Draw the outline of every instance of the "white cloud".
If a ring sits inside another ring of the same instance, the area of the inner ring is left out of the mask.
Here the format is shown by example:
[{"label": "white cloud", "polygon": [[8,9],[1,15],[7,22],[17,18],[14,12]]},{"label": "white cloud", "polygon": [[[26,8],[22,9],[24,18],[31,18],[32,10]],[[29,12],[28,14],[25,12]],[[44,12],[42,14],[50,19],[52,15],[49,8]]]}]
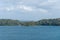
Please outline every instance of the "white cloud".
[{"label": "white cloud", "polygon": [[47,2],[44,2],[40,3],[40,6],[44,6],[48,4]]},{"label": "white cloud", "polygon": [[56,9],[60,9],[60,0],[57,0],[55,4],[53,4],[55,5],[50,7],[55,10]]},{"label": "white cloud", "polygon": [[27,11],[29,11],[38,12],[38,11],[42,13],[48,13],[48,10],[40,8],[37,8],[28,6],[22,5],[18,5],[17,8],[20,9]]},{"label": "white cloud", "polygon": [[22,5],[18,5],[17,8],[27,11],[33,11],[33,8],[29,6]]},{"label": "white cloud", "polygon": [[7,7],[0,7],[0,10],[4,11],[2,10],[7,11],[12,11],[16,9],[16,8],[13,7],[15,6],[11,6]]},{"label": "white cloud", "polygon": [[10,11],[14,10],[14,7],[6,7],[5,9],[8,11]]},{"label": "white cloud", "polygon": [[9,12],[9,11],[20,10],[23,12],[39,12],[44,13],[48,13],[48,10],[41,8],[36,8],[28,6],[22,5],[17,5],[14,7],[15,6],[5,7],[0,8],[0,10],[5,10]]},{"label": "white cloud", "polygon": [[48,2],[57,2],[57,0],[48,0]]},{"label": "white cloud", "polygon": [[40,8],[40,10],[39,8],[40,12],[44,13],[48,13],[48,10],[47,10]]},{"label": "white cloud", "polygon": [[58,1],[56,0],[46,0],[48,1],[44,1],[40,3],[40,6],[46,6],[53,5]]},{"label": "white cloud", "polygon": [[56,9],[60,10],[60,5],[56,5],[51,7],[52,9]]},{"label": "white cloud", "polygon": [[33,9],[32,8],[27,6],[23,6],[19,5],[20,6],[14,6],[4,7],[0,7],[0,10],[3,11],[12,11],[17,10],[28,11],[32,11]]},{"label": "white cloud", "polygon": [[33,11],[33,7],[22,5],[15,5],[17,6],[13,6],[5,7],[0,7],[0,10],[12,11],[17,10],[29,11]]},{"label": "white cloud", "polygon": [[19,4],[23,4],[25,2],[18,2]]}]

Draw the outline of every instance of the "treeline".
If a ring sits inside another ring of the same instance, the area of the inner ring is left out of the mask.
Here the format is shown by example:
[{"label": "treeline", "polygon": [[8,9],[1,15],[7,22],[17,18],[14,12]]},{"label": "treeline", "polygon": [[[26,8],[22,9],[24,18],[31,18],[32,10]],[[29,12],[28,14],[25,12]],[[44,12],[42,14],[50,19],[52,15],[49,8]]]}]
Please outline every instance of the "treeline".
[{"label": "treeline", "polygon": [[58,19],[44,19],[37,22],[37,25],[45,25],[56,26],[60,26],[60,18],[56,18]]},{"label": "treeline", "polygon": [[16,20],[6,19],[0,19],[0,26],[11,26],[20,25],[20,21]]},{"label": "treeline", "polygon": [[33,21],[24,23],[23,25],[29,26],[30,24],[30,26],[33,25],[31,26],[38,25],[49,26],[60,26],[60,18],[56,18],[58,19],[43,19],[35,22]]},{"label": "treeline", "polygon": [[58,19],[44,19],[37,21],[33,21],[25,22],[17,20],[5,19],[0,19],[0,26],[15,26],[19,25],[26,26],[30,26],[41,25],[46,26],[44,25],[48,26],[46,25],[51,26],[60,26],[60,18],[56,18]]}]

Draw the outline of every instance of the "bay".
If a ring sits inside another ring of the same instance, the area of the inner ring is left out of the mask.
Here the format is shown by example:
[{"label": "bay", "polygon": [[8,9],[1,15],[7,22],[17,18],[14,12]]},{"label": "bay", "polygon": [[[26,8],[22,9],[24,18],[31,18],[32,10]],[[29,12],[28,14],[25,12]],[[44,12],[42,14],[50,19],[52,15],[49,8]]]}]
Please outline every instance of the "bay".
[{"label": "bay", "polygon": [[60,40],[60,26],[0,26],[0,40]]}]

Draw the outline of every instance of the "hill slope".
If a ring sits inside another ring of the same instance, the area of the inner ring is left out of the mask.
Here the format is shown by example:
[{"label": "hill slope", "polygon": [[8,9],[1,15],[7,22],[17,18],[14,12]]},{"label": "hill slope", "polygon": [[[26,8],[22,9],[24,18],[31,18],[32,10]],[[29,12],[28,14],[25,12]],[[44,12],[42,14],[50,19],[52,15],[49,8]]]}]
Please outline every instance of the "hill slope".
[{"label": "hill slope", "polygon": [[17,20],[5,19],[0,19],[0,26],[16,26],[16,25],[29,26],[39,25],[43,25],[54,26],[60,26],[60,18],[56,18],[58,19],[43,19],[38,21],[34,21],[24,22]]}]

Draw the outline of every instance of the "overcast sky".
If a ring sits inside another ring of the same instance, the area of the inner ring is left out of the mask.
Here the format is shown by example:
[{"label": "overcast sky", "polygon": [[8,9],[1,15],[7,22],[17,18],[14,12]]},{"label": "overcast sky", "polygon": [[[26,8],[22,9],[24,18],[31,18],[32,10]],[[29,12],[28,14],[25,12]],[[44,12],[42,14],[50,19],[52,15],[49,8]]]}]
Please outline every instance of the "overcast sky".
[{"label": "overcast sky", "polygon": [[36,21],[37,20],[49,18],[60,18],[60,0],[0,0],[0,19],[11,19],[24,20],[22,21],[27,20],[35,20]]}]

